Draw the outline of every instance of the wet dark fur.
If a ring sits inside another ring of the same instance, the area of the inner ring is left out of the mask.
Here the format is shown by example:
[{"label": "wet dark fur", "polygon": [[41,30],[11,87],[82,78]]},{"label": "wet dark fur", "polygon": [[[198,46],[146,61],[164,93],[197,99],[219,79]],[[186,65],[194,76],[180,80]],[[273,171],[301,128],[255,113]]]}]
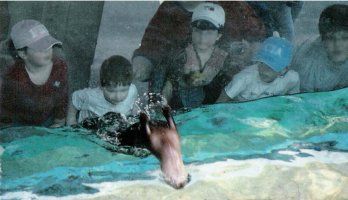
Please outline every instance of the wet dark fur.
[{"label": "wet dark fur", "polygon": [[[142,148],[146,148],[150,151],[150,141],[146,133],[145,127],[141,125],[141,122],[137,122],[129,126],[129,123],[124,120],[119,113],[110,112],[99,118],[92,118],[84,120],[81,124],[81,126],[87,129],[95,131],[99,137],[108,142],[120,146],[124,146]],[[169,128],[167,121],[157,120],[149,120],[148,123],[150,127],[160,127]]]},{"label": "wet dark fur", "polygon": [[[141,126],[141,122],[137,122],[129,127],[125,130],[120,132],[118,136],[119,142],[120,140],[120,145],[130,146],[139,147],[144,147],[149,149],[150,151],[150,141],[146,133],[145,127]],[[151,120],[148,122],[150,127],[162,127],[169,128],[167,122],[158,120]]]}]

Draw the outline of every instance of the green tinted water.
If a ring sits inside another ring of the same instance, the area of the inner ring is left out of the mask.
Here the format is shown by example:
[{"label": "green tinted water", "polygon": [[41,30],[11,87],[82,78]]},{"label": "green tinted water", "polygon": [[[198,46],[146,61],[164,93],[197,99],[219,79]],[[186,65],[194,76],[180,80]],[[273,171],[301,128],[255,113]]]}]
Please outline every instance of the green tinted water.
[{"label": "green tinted water", "polygon": [[[323,93],[268,98],[256,101],[236,104],[218,104],[200,108],[184,113],[176,115],[175,120],[180,131],[183,158],[185,163],[193,163],[198,164],[223,160],[227,158],[244,159],[259,157],[274,159],[289,160],[291,156],[281,156],[276,152],[282,149],[289,149],[294,143],[305,142],[312,142],[316,143],[332,141],[336,141],[337,145],[329,149],[333,151],[348,151],[348,97],[348,89],[338,91]],[[87,130],[67,128],[51,129],[36,127],[15,127],[1,130],[1,145],[4,151],[1,157],[2,179],[1,194],[13,191],[30,191],[39,194],[62,196],[72,194],[97,192],[96,190],[83,185],[82,183],[96,183],[104,181],[154,179],[148,172],[159,168],[159,162],[152,156],[142,159],[127,155],[113,153],[102,147],[109,145],[98,138],[92,133]]]}]

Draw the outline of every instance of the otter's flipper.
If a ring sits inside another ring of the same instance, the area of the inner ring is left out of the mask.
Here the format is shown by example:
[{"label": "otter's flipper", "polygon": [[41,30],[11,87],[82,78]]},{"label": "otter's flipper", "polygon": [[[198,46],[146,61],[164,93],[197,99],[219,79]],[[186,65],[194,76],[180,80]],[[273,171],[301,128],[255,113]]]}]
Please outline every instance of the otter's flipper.
[{"label": "otter's flipper", "polygon": [[176,130],[176,125],[173,118],[171,114],[171,109],[169,105],[167,105],[163,107],[162,110],[163,114],[167,121],[169,128]]}]

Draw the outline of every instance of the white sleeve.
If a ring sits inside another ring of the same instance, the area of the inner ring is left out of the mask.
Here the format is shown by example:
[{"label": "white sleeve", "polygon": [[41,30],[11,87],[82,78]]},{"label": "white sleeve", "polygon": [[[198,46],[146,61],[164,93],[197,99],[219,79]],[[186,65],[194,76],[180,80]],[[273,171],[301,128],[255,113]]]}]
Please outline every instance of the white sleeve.
[{"label": "white sleeve", "polygon": [[84,110],[86,109],[86,105],[88,101],[88,90],[87,88],[85,89],[79,90],[74,92],[72,96],[72,103],[74,107],[78,110]]},{"label": "white sleeve", "polygon": [[138,109],[136,105],[135,107],[136,102],[138,98],[138,91],[135,85],[133,84],[131,84],[130,91],[131,94],[130,95],[131,99],[130,97],[130,102],[129,102],[131,106],[130,114],[134,115],[138,114]]},{"label": "white sleeve", "polygon": [[135,85],[133,84],[132,83],[130,91],[131,93],[131,100],[132,106],[134,104],[138,97],[138,91]]},{"label": "white sleeve", "polygon": [[232,80],[224,89],[227,95],[232,99],[239,95],[245,88],[246,86],[246,81],[245,81],[247,77],[245,77],[246,73],[243,73],[243,71],[234,76]]},{"label": "white sleeve", "polygon": [[300,80],[299,75],[296,71],[290,70],[287,73],[287,79],[288,83],[286,87],[287,93],[288,94],[295,94],[300,92]]}]

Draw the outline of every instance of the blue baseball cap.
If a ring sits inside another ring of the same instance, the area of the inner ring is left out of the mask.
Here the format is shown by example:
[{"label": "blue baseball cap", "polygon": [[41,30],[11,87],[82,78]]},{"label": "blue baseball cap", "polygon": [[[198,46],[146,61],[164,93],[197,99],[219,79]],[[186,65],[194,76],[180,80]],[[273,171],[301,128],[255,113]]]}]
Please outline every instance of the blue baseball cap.
[{"label": "blue baseball cap", "polygon": [[254,61],[258,61],[264,63],[277,72],[280,72],[286,67],[290,64],[292,58],[293,52],[293,45],[287,40],[283,38],[277,37],[269,37],[262,43],[261,47],[252,60]]}]

